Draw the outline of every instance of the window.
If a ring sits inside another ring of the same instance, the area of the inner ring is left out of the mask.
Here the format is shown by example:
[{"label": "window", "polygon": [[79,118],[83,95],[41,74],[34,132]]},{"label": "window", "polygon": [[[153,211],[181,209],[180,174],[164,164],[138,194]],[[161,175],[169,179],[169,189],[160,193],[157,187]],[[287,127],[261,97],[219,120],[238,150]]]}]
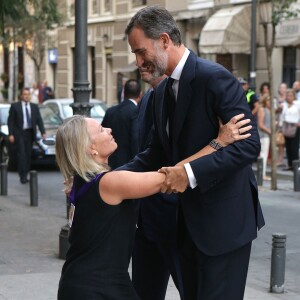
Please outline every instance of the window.
[{"label": "window", "polygon": [[132,3],[132,5],[133,7],[145,5],[147,4],[147,0],[133,0]]},{"label": "window", "polygon": [[94,15],[99,14],[99,0],[92,0],[91,10],[91,14]]},{"label": "window", "polygon": [[69,17],[75,17],[75,2],[74,0],[70,0],[68,1],[69,7]]},{"label": "window", "polygon": [[293,82],[295,81],[296,65],[296,48],[292,47],[285,47],[283,53],[283,70],[282,72],[283,76],[282,81],[286,83],[287,83],[288,86],[293,86]]},{"label": "window", "polygon": [[111,2],[113,1],[109,0],[104,0],[104,12],[111,12],[112,8],[112,3]]}]

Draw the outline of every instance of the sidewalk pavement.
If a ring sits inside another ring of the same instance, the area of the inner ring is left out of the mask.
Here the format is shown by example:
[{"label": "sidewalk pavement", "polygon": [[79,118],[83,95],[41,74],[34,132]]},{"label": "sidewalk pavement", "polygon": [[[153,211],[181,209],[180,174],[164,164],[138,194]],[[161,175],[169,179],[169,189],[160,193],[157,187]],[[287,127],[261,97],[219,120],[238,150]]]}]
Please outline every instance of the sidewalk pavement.
[{"label": "sidewalk pavement", "polygon": [[[29,184],[21,185],[18,178],[17,173],[8,173],[8,196],[0,196],[0,295],[0,300],[49,300],[56,299],[57,288],[61,270],[64,260],[58,259],[59,234],[62,226],[66,225],[66,212],[65,197],[62,191],[63,187],[62,182],[62,178],[58,171],[43,171],[38,174],[38,206],[34,207],[30,206]],[[299,295],[294,297],[293,294],[272,294],[268,292],[268,286],[247,285],[245,296],[245,300],[299,299]],[[170,279],[166,300],[179,300],[178,293],[172,281]],[[286,180],[284,184],[291,184],[291,181]]]}]

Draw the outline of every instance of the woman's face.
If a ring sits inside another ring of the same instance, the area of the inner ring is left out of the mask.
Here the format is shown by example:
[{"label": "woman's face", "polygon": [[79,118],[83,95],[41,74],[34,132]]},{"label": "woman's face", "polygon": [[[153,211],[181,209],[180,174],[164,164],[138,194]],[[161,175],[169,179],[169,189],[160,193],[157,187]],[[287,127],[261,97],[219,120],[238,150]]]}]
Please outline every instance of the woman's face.
[{"label": "woman's face", "polygon": [[286,96],[286,100],[290,105],[295,99],[294,94],[291,92],[287,92]]},{"label": "woman's face", "polygon": [[111,133],[113,131],[109,128],[103,128],[99,122],[95,120],[90,118],[86,118],[88,134],[89,134],[91,141],[91,145],[90,152],[96,161],[107,163],[108,157],[117,149],[117,145]]}]

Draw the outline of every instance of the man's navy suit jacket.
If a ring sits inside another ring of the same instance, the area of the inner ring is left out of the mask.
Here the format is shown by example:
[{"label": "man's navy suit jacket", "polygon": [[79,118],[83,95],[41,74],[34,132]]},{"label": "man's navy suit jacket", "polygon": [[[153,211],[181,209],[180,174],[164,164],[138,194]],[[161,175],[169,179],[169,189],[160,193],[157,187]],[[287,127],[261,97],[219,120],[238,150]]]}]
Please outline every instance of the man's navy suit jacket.
[{"label": "man's navy suit jacket", "polygon": [[[188,188],[180,197],[180,203],[187,229],[198,249],[208,255],[220,255],[236,249],[248,243],[257,237],[257,230],[265,225],[258,197],[257,185],[251,165],[260,153],[260,142],[256,124],[252,121],[251,136],[247,139],[236,142],[214,153],[195,160],[190,163],[198,185],[195,189]],[[154,103],[154,128],[151,141],[146,150],[135,157],[133,161],[126,166],[127,169],[136,171],[157,170],[161,167],[170,164],[174,164],[195,153],[207,145],[213,139],[217,137],[219,128],[218,117],[222,120],[223,124],[227,123],[233,116],[244,112],[246,118],[252,119],[252,115],[246,101],[245,95],[239,83],[230,72],[218,64],[199,58],[191,51],[184,67],[179,82],[177,101],[173,124],[173,148],[170,148],[167,135],[163,110],[165,80],[156,88]]]},{"label": "man's navy suit jacket", "polygon": [[[137,215],[138,219],[137,223],[139,228],[143,231],[144,235],[149,239],[156,242],[170,242],[175,243],[177,237],[176,230],[176,219],[178,203],[178,198],[176,194],[168,195],[159,193],[152,196],[141,199],[137,201]],[[137,123],[138,127],[138,140],[139,152],[144,151],[151,140],[151,130],[153,126],[153,90],[149,90],[143,97],[140,102],[139,107]]]},{"label": "man's navy suit jacket", "polygon": [[137,128],[136,123],[138,110],[136,105],[126,98],[124,101],[119,104],[115,106],[110,107],[107,111],[102,122],[102,127],[107,127],[112,129],[112,134],[116,141],[118,145],[117,149],[109,158],[109,165],[114,169],[130,161],[137,153]]}]

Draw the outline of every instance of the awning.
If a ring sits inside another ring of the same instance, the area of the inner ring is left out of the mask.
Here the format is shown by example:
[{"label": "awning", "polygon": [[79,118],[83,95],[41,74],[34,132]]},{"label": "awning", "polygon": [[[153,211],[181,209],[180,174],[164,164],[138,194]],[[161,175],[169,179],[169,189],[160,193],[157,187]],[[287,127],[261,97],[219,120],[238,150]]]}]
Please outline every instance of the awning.
[{"label": "awning", "polygon": [[250,52],[251,19],[251,5],[240,5],[221,9],[210,17],[203,28],[200,35],[199,46],[199,53],[216,54],[226,54],[230,53],[233,54],[238,53],[249,54]]},{"label": "awning", "polygon": [[122,68],[120,68],[119,67],[118,72],[123,73],[128,73],[136,71],[138,69],[136,65],[136,61],[133,61],[133,62]]},{"label": "awning", "polygon": [[300,19],[293,19],[289,20],[285,20],[278,24],[276,28],[276,46],[282,46],[286,47],[291,46],[300,46]]}]

